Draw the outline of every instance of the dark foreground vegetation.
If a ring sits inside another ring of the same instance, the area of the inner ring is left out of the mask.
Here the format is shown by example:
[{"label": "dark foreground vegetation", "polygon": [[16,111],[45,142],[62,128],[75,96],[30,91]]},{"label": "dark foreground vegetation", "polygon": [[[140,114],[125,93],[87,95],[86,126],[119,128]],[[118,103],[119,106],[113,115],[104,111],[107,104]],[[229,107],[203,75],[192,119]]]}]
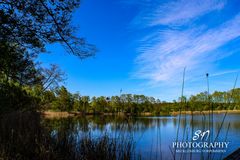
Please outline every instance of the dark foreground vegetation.
[{"label": "dark foreground vegetation", "polygon": [[61,122],[57,124],[55,123],[45,122],[44,119],[41,119],[40,114],[31,112],[19,113],[18,112],[9,114],[0,117],[0,159],[8,160],[17,159],[36,159],[47,160],[68,159],[91,160],[133,159],[135,154],[134,151],[134,145],[133,141],[129,135],[119,135],[115,137],[111,137],[106,133],[97,137],[92,136],[91,131],[83,132],[79,132],[79,128],[76,128],[70,120]]}]

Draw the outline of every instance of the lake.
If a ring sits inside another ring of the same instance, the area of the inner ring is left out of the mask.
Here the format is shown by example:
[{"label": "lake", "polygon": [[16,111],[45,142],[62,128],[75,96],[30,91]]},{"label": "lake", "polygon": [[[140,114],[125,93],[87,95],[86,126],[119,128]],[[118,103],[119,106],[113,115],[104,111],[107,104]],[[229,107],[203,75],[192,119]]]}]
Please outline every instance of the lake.
[{"label": "lake", "polygon": [[[163,117],[132,117],[110,116],[87,116],[86,118],[80,117],[74,117],[50,119],[44,119],[43,124],[50,129],[53,136],[58,133],[59,130],[66,129],[70,132],[74,132],[80,136],[86,133],[90,133],[92,137],[98,138],[101,135],[107,134],[114,138],[119,138],[120,134],[132,139],[135,145],[135,156],[144,159],[161,159],[165,160],[177,158],[178,159],[222,159],[235,150],[240,147],[240,114],[230,113],[225,116],[225,114],[201,115],[187,115]],[[192,143],[192,149],[187,145],[188,141]],[[203,142],[206,142],[207,146],[202,147]],[[177,148],[176,141],[181,147]],[[205,134],[196,134],[201,132],[205,132]],[[215,146],[211,146],[210,143],[215,144]],[[194,141],[193,138],[194,136],[197,136]],[[173,147],[175,141],[175,148]],[[180,144],[182,141],[182,147]]]}]

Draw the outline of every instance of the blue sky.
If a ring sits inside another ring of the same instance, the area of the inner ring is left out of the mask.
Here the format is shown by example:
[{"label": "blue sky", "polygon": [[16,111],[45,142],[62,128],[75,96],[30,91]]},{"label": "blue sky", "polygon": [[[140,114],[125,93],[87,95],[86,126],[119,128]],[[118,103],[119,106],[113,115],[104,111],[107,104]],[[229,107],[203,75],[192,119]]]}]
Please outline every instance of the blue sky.
[{"label": "blue sky", "polygon": [[117,95],[122,87],[123,93],[143,94],[165,100],[170,101],[180,96],[181,92],[181,85],[183,70],[186,66],[186,83],[184,95],[188,96],[206,90],[206,83],[205,74],[210,73],[210,91],[219,90],[228,90],[232,88],[236,77],[240,69],[239,63],[240,57],[240,2],[237,0],[206,0],[202,1],[188,0],[172,1],[150,0],[82,0],[80,8],[75,11],[72,24],[80,27],[76,34],[87,39],[91,43],[96,45],[99,50],[95,56],[84,60],[81,60],[74,56],[67,54],[62,46],[58,44],[48,45],[47,48],[50,54],[42,53],[38,59],[46,66],[51,63],[58,64],[67,75],[66,86],[72,92],[78,91],[83,95],[98,96],[102,95],[106,96]]}]

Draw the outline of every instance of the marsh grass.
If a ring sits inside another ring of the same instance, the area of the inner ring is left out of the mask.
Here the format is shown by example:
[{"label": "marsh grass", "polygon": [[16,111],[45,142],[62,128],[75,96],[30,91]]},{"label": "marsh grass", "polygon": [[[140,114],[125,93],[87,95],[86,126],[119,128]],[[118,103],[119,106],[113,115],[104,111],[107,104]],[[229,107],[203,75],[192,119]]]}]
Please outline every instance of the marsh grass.
[{"label": "marsh grass", "polygon": [[[183,141],[188,141],[189,131],[190,129],[191,131],[191,137],[193,137],[194,130],[194,125],[193,120],[195,115],[192,109],[190,114],[191,118],[190,127],[187,125],[186,116],[189,111],[188,111],[186,107],[187,105],[183,102],[182,98],[184,94],[185,76],[185,71],[186,69],[184,67],[183,76],[182,88],[181,97],[181,101],[179,109],[178,120],[176,138],[176,142]],[[207,100],[208,108],[209,108],[208,112],[201,112],[202,114],[202,131],[209,129],[209,130],[213,131],[214,127],[214,113],[213,102],[212,102],[210,97],[209,96],[210,89],[209,82],[209,75],[207,72],[206,76],[207,84]],[[208,139],[208,142],[215,142],[218,140],[219,136],[223,131],[222,129],[223,125],[225,122],[228,112],[228,110],[227,109],[224,113],[220,126],[217,130],[217,132],[215,138],[213,132],[211,132],[211,133]],[[170,153],[171,153],[174,160],[178,159],[181,160],[192,160],[192,152],[188,153],[181,153],[179,157],[176,152],[176,149],[173,151],[171,147],[169,145]],[[200,159],[203,160],[214,160],[216,157],[216,153],[211,153],[204,154],[202,150],[201,152]],[[235,80],[233,87],[233,91],[230,96],[226,105],[229,106],[235,102],[231,102],[234,95],[234,90],[236,87],[237,82],[238,78],[238,74]],[[179,139],[180,130],[179,132],[180,125],[183,114],[184,114],[183,127],[183,134],[180,140],[180,137]],[[224,139],[224,141],[227,141],[227,138],[230,126],[229,122],[228,125]],[[219,159],[221,160],[223,158],[223,154],[222,152]],[[184,105],[185,107],[182,106]],[[192,143],[192,138],[191,141]]]},{"label": "marsh grass", "polygon": [[15,159],[26,160],[30,159],[39,160],[69,159],[90,160],[124,160],[137,159],[134,153],[134,145],[133,141],[130,136],[120,135],[116,137],[111,137],[106,133],[97,137],[93,136],[90,131],[86,133],[81,133],[74,127],[70,121],[66,120],[64,122],[66,123],[59,125],[62,127],[57,127],[53,130],[49,128],[44,126],[39,113],[33,112],[29,112],[25,113],[13,113],[6,115],[0,117],[0,159],[9,160]]}]

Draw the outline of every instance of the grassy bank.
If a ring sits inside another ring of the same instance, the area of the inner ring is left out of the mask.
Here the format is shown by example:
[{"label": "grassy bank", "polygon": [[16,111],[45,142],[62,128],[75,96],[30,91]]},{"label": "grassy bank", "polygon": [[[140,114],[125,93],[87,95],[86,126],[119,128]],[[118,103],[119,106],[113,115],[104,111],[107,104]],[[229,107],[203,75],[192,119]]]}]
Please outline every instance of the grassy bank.
[{"label": "grassy bank", "polygon": [[[212,110],[214,111],[210,111],[211,113],[218,114],[227,113],[225,112],[230,113],[240,113],[240,110]],[[209,114],[209,111],[210,110],[206,111],[182,111],[181,114],[190,114],[188,115],[195,114],[193,115],[202,114]],[[174,116],[180,115],[180,114],[179,110],[178,112],[171,112],[171,115]]]},{"label": "grassy bank", "polygon": [[[56,111],[42,111],[41,114],[46,118],[62,118],[74,116],[84,116],[84,114],[81,112],[70,112],[62,111],[64,112]],[[178,111],[175,111],[167,113],[163,112],[157,115],[149,112],[144,112],[140,114],[136,115],[139,116],[175,116],[180,115],[180,112]],[[109,116],[113,115],[122,116],[135,116],[129,113],[98,113],[100,114],[87,113],[86,115],[92,115]],[[195,114],[193,115],[202,114],[209,114],[209,111],[207,110],[205,111],[182,111],[181,114],[190,114],[188,115]],[[240,110],[214,110],[213,113],[216,114],[220,114],[228,112],[229,113],[240,113]],[[211,112],[212,114],[212,111]]]}]

